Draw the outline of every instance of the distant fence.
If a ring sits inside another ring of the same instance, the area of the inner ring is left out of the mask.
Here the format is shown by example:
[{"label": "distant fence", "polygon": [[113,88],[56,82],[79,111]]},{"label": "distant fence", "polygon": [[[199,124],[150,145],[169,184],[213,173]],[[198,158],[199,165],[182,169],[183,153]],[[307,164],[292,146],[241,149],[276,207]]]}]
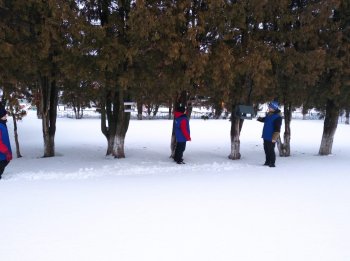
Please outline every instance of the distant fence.
[{"label": "distant fence", "polygon": [[[169,118],[169,112],[158,112],[155,116],[146,114],[145,113],[142,115],[142,119],[146,120],[150,120],[167,119],[173,119],[173,115]],[[70,118],[75,119],[76,117],[74,111],[70,109],[67,109],[63,110],[58,110],[56,115],[60,118]],[[93,119],[93,118],[97,119],[101,118],[101,114],[97,112],[95,111],[97,110],[83,110],[82,117],[83,119],[89,118]],[[191,114],[191,119],[203,119],[203,118],[207,119],[212,118],[211,114],[206,112],[199,112],[193,111]],[[138,119],[137,114],[138,113],[135,112],[131,113],[131,119]]]},{"label": "distant fence", "polygon": [[[58,110],[57,113],[57,117],[62,118],[70,118],[75,119],[76,117],[74,111],[69,109],[65,109],[67,110]],[[96,119],[101,118],[101,114],[97,112],[94,110],[84,110],[83,109],[82,118],[86,119],[87,118],[94,118]]]},{"label": "distant fence", "polygon": [[[313,120],[320,120],[324,119],[324,115],[318,112],[309,112],[306,114],[302,114],[301,112],[295,111],[297,112],[292,112],[292,119],[296,119]],[[264,116],[267,114],[264,112],[258,112],[258,116]],[[283,112],[282,115],[283,117]]]},{"label": "distant fence", "polygon": [[[323,120],[324,116],[321,112],[310,112],[304,115],[300,112],[292,112],[292,119],[316,120]],[[152,115],[150,116],[144,113],[141,119],[146,120],[173,119],[173,114],[169,119],[169,112],[164,112],[160,111],[154,116]],[[83,110],[82,117],[84,119],[101,119],[101,114],[93,109],[86,109],[88,110]],[[213,113],[208,112],[204,112],[192,111],[191,115],[191,119],[213,119]],[[76,119],[75,114],[73,110],[69,109],[63,110],[58,110],[56,115],[60,118],[69,118]],[[131,120],[137,120],[138,118],[136,112],[131,112]],[[339,122],[343,124],[346,120],[345,116],[344,114],[339,117]],[[226,116],[222,115],[219,119],[230,119],[231,114],[226,114]],[[256,116],[265,116],[266,112],[258,112]]]}]

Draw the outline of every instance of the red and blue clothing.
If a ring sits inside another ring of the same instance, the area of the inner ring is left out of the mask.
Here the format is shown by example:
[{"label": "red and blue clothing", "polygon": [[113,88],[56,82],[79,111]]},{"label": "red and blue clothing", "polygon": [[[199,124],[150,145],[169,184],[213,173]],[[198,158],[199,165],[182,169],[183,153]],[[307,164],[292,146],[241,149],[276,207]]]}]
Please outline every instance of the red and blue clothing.
[{"label": "red and blue clothing", "polygon": [[189,121],[186,114],[182,113],[184,112],[175,111],[174,114],[174,129],[176,140],[176,146],[175,150],[174,161],[180,164],[184,163],[183,160],[183,154],[186,148],[186,142],[191,140],[190,134]]},{"label": "red and blue clothing", "polygon": [[0,121],[0,161],[7,160],[8,162],[10,157],[12,160],[12,151],[11,149],[9,136],[7,128],[6,123]]},{"label": "red and blue clothing", "polygon": [[189,121],[186,114],[185,114],[181,112],[174,112],[175,119],[174,124],[175,133],[176,141],[179,142],[183,142],[190,141],[191,139],[190,134]]}]

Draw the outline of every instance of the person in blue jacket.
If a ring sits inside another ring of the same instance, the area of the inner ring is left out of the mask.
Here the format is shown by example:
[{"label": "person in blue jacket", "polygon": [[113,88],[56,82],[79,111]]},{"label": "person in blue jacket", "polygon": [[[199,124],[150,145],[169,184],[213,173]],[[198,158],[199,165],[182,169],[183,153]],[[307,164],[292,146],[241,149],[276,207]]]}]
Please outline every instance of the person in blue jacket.
[{"label": "person in blue jacket", "polygon": [[7,120],[7,111],[2,107],[0,107],[0,180],[5,168],[12,159],[12,152],[10,144],[9,136],[6,124]]},{"label": "person in blue jacket", "polygon": [[179,106],[174,113],[174,126],[176,141],[176,145],[175,152],[174,161],[179,164],[184,164],[183,159],[183,154],[185,150],[187,141],[191,141],[190,132],[189,121],[187,115],[185,114],[186,108]]},{"label": "person in blue jacket", "polygon": [[257,120],[264,123],[263,131],[262,136],[264,143],[264,150],[266,158],[264,165],[271,167],[275,167],[276,155],[274,150],[277,139],[279,138],[282,121],[281,112],[279,109],[279,104],[275,101],[271,101],[268,106],[268,112],[266,117],[259,117]]}]

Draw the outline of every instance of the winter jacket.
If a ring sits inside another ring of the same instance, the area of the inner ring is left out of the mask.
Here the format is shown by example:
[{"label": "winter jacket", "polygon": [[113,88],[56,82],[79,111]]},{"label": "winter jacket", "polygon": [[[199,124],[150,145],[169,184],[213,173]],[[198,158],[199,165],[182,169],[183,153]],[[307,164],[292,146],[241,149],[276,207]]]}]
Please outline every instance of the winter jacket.
[{"label": "winter jacket", "polygon": [[191,141],[190,132],[189,122],[186,114],[179,112],[175,112],[174,115],[175,116],[174,125],[176,141],[178,142],[182,142]]},{"label": "winter jacket", "polygon": [[262,139],[269,141],[275,140],[279,137],[281,125],[282,123],[282,118],[278,109],[277,111],[268,113],[266,117],[260,118],[259,116],[258,120],[265,123],[264,124],[262,135]]},{"label": "winter jacket", "polygon": [[12,158],[12,152],[10,144],[9,136],[6,124],[6,122],[2,121],[0,121],[0,160],[11,160]]}]

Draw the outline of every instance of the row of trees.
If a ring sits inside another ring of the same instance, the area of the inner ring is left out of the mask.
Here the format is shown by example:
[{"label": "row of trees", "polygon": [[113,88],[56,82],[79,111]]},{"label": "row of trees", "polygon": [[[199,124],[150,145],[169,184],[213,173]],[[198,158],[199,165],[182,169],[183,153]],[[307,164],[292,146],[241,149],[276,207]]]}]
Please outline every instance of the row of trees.
[{"label": "row of trees", "polygon": [[[28,96],[38,106],[38,115],[42,120],[44,143],[44,157],[55,156],[55,138],[58,96],[78,109],[88,103],[93,102],[101,109],[101,129],[107,140],[107,155],[113,155],[118,158],[125,157],[124,141],[131,115],[124,112],[124,101],[136,101],[138,105],[146,104],[150,106],[166,104],[171,108],[180,104],[186,105],[191,114],[191,97],[202,95],[211,97],[210,102],[219,115],[223,103],[233,113],[238,104],[255,105],[277,98],[284,106],[285,131],[281,144],[282,156],[290,156],[290,129],[291,113],[294,107],[315,108],[325,111],[324,129],[319,154],[330,155],[340,109],[350,110],[349,46],[350,30],[350,5],[348,0],[165,0],[26,0],[0,0],[0,84],[3,90],[3,101],[7,101],[13,108],[14,97]],[[244,121],[232,113],[230,159],[240,159],[240,132]]]}]

